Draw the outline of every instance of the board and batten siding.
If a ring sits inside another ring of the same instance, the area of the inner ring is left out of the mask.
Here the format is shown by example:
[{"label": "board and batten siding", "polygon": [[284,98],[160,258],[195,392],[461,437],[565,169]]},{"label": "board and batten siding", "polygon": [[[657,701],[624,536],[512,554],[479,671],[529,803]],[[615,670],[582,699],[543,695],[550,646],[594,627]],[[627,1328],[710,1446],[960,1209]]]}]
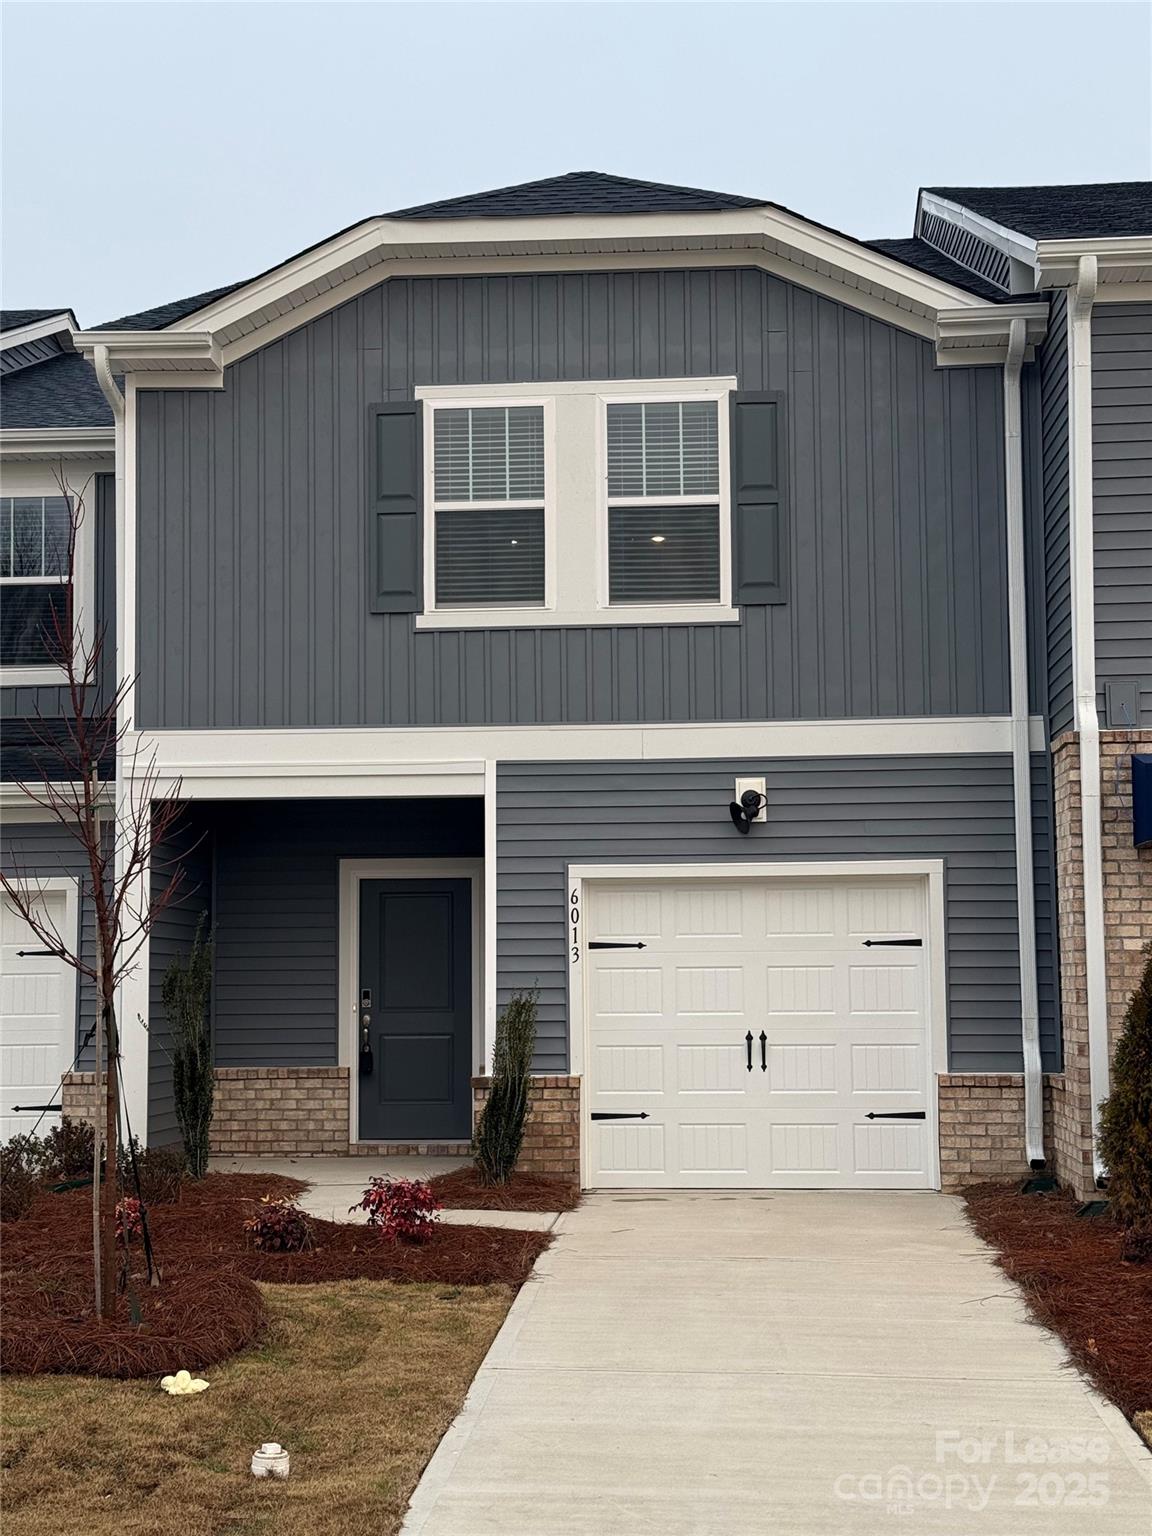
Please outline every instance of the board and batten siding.
[{"label": "board and batten siding", "polygon": [[[116,627],[115,592],[115,479],[113,474],[96,475],[89,494],[94,528],[94,633],[104,636],[101,657],[101,686],[106,698],[114,691]],[[68,714],[70,707],[67,687],[54,685],[0,687],[0,719],[22,719],[27,720],[60,718]]]},{"label": "board and batten siding", "polygon": [[211,838],[202,832],[189,810],[154,850],[151,886],[154,900],[160,896],[177,868],[182,876],[172,901],[157,914],[151,933],[149,955],[148,1081],[148,1144],[176,1145],[182,1137],[175,1115],[170,1025],[163,1002],[163,982],[169,966],[174,959],[188,960],[201,919],[205,919],[205,938],[211,918],[212,854]]},{"label": "board and batten siding", "polygon": [[[950,1069],[954,1071],[991,1072],[1021,1070],[1019,970],[1011,759],[1000,754],[974,757],[499,764],[497,775],[498,990],[501,1006],[517,989],[540,988],[537,1068],[557,1073],[567,1069],[567,867],[581,863],[942,858],[945,864]],[[1059,1059],[1055,1010],[1053,907],[1047,848],[1047,783],[1039,753],[1034,764],[1036,859],[1044,1060],[1050,1071]],[[729,822],[728,805],[736,776],[766,776],[768,821],[741,838]]]},{"label": "board and batten siding", "polygon": [[[1008,710],[1001,370],[935,368],[931,343],[756,269],[391,279],[227,368],[223,391],[142,391],[137,398],[139,720],[144,727],[233,728],[869,717],[1001,713]],[[742,389],[783,391],[787,399],[790,587],[786,604],[744,608],[740,624],[416,632],[413,615],[370,613],[367,571],[369,407],[411,398],[417,385],[735,375]]]},{"label": "board and batten siding", "polygon": [[[1097,305],[1092,321],[1093,507],[1095,630],[1095,659],[1102,724],[1152,727],[1152,303]],[[1104,684],[1111,680],[1136,682],[1137,714],[1134,720],[1106,719]]]}]

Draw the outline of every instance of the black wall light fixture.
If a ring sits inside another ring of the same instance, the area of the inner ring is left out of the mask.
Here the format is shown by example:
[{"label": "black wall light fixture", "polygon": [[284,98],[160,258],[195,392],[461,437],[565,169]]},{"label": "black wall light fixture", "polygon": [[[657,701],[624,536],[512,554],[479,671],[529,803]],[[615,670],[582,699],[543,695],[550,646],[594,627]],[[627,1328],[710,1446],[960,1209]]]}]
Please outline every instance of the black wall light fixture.
[{"label": "black wall light fixture", "polygon": [[765,802],[765,796],[755,790],[749,789],[743,792],[738,800],[734,800],[730,803],[729,810],[731,818],[738,831],[745,835],[749,833],[751,826]]}]

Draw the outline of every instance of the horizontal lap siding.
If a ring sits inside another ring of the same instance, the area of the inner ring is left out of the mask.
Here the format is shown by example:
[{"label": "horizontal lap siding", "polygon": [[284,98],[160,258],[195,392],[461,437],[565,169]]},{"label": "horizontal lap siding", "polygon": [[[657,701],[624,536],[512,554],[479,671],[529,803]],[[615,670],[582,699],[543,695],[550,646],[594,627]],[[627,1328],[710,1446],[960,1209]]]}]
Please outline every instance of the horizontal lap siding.
[{"label": "horizontal lap siding", "polygon": [[211,919],[212,852],[210,839],[188,814],[154,850],[152,884],[153,899],[159,898],[178,869],[181,876],[173,901],[157,914],[151,933],[149,965],[148,1072],[149,1079],[148,1144],[169,1145],[181,1140],[174,1106],[170,1027],[162,997],[164,977],[174,958],[187,962],[201,918]]},{"label": "horizontal lap siding", "polygon": [[1134,721],[1111,720],[1114,725],[1152,726],[1152,304],[1108,305],[1097,307],[1092,322],[1093,473],[1095,647],[1101,711],[1104,707],[1103,684],[1110,679],[1136,679],[1139,716]]},{"label": "horizontal lap siding", "polygon": [[[502,1003],[518,988],[541,988],[539,1069],[564,1072],[567,1066],[567,972],[566,869],[569,863],[942,857],[946,862],[949,1027],[952,1071],[1015,1071],[1021,1067],[1019,983],[1011,765],[1008,755],[958,758],[554,764],[500,764],[497,778],[498,984]],[[729,822],[727,807],[736,775],[767,775],[768,823],[741,839]],[[1051,938],[1044,934],[1046,1055],[1055,1057]],[[1050,930],[1051,896],[1044,896],[1041,913]]]},{"label": "horizontal lap siding", "polygon": [[[997,713],[1007,709],[1001,381],[998,369],[935,369],[932,344],[757,270],[392,279],[230,367],[223,392],[144,391],[138,396],[139,654],[141,722],[166,727],[282,727],[794,718]],[[735,374],[742,388],[787,393],[791,585],[787,604],[745,609],[740,625],[415,632],[413,616],[369,613],[365,428],[371,404],[410,398],[417,385]]]},{"label": "horizontal lap siding", "polygon": [[216,951],[213,1007],[216,1062],[224,1067],[333,1065],[338,1062],[339,862],[342,858],[479,858],[483,852],[483,816],[479,800],[450,801],[446,810],[431,802],[288,802],[200,811],[201,825],[211,831],[215,848],[214,927]]}]

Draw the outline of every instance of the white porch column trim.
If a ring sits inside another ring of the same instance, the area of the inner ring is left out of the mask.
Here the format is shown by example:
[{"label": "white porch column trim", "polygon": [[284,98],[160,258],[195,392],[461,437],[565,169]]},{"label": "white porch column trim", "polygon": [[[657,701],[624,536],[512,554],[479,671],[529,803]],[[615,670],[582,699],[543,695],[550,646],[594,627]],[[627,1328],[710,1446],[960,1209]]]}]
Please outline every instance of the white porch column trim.
[{"label": "white porch column trim", "polygon": [[497,911],[498,895],[497,872],[497,806],[496,802],[497,762],[489,758],[484,764],[484,862],[483,866],[484,940],[483,997],[483,1048],[481,1064],[481,1074],[491,1073],[495,1043],[497,1015]]},{"label": "white porch column trim", "polygon": [[1100,1103],[1109,1093],[1110,1079],[1102,858],[1100,743],[1096,695],[1095,652],[1091,318],[1098,285],[1097,257],[1081,255],[1069,305],[1069,414],[1071,609],[1075,715],[1080,765],[1086,993],[1094,1170],[1098,1179],[1103,1171],[1096,1149]]},{"label": "white porch column trim", "polygon": [[[143,1146],[148,1144],[149,1077],[150,939],[146,935],[131,969],[121,982],[116,995],[117,1025],[119,1030],[123,1094],[122,1103],[133,1133]],[[116,820],[110,832],[116,837],[116,822],[123,826],[138,809],[133,800],[138,790],[122,763],[117,764]],[[146,912],[150,897],[151,865],[136,876],[126,902],[125,923],[130,926],[135,916]],[[125,851],[118,836],[114,878],[119,883],[124,874]]]}]

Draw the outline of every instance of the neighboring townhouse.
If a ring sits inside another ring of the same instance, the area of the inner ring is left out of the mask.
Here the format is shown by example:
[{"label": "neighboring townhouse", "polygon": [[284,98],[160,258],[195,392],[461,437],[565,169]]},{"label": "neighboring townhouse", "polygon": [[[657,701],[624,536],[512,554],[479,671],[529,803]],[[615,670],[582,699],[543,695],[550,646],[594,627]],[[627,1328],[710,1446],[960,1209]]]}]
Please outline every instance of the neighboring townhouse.
[{"label": "neighboring townhouse", "polygon": [[[35,622],[59,573],[14,555],[61,516],[56,465],[89,490],[77,619],[113,633],[130,746],[143,741],[187,812],[171,850],[187,872],[121,997],[127,1107],[153,1142],[176,1138],[160,981],[206,913],[215,937],[216,1148],[245,1154],[464,1149],[485,1090],[499,1007],[517,989],[539,989],[538,1075],[526,1163],[598,1187],[940,1187],[1044,1165],[1083,1194],[1093,1186],[1093,1105],[1107,1092],[1109,1044],[1152,926],[1147,849],[1133,847],[1131,757],[1152,749],[1152,186],[924,190],[912,239],[861,242],[759,199],[584,172],[371,217],[248,281],[80,332],[67,312],[17,317],[4,333],[3,502],[10,548],[3,568],[4,858],[43,874],[64,921],[83,923],[73,855],[12,787],[37,752],[32,721],[67,707],[36,649]],[[5,913],[8,1075],[45,1093],[75,1055],[92,1003],[50,960],[19,956],[19,925]],[[71,1112],[92,1107],[83,1059],[63,1091]],[[108,795],[134,792],[124,758]]]}]

